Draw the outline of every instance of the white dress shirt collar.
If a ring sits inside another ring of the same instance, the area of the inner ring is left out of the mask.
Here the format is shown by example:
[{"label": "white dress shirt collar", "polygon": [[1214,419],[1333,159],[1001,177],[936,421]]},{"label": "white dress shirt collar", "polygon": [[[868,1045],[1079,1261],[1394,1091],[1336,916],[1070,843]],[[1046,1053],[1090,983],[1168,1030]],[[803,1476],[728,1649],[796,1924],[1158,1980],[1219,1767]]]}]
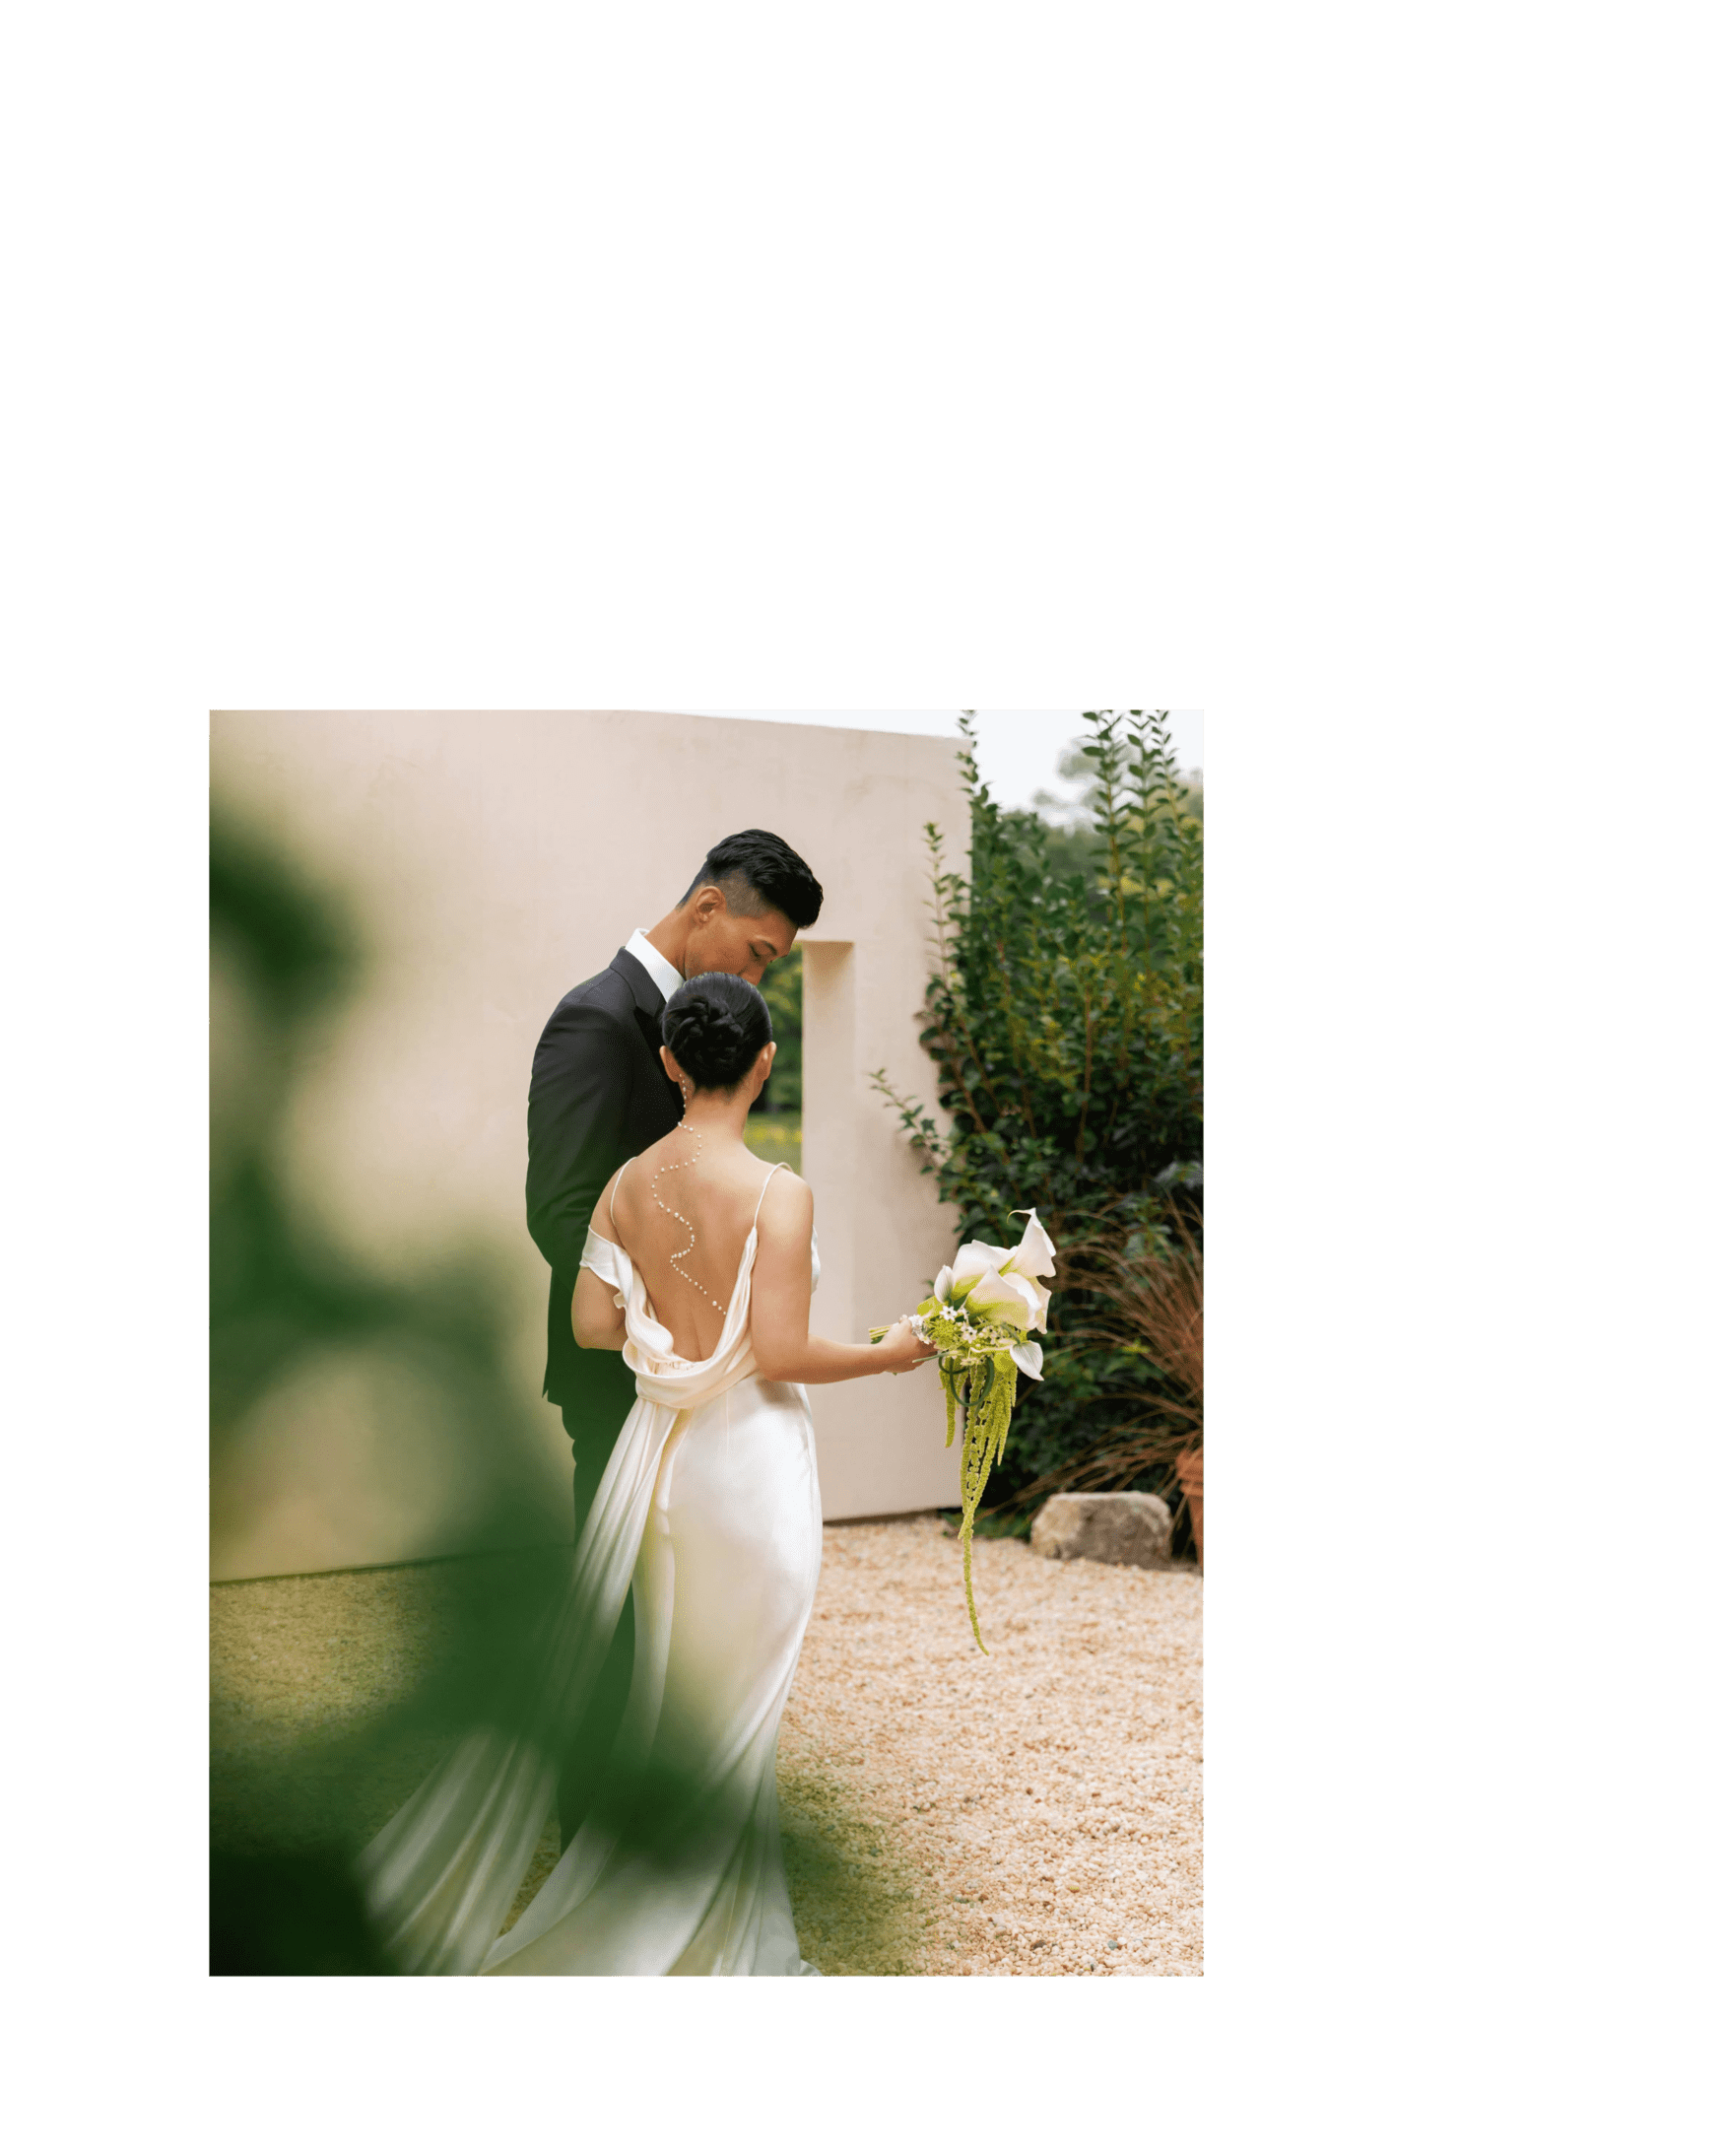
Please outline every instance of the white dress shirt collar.
[{"label": "white dress shirt collar", "polygon": [[666,1000],[683,984],[683,977],[640,930],[636,929],[631,934],[625,948],[646,971]]}]

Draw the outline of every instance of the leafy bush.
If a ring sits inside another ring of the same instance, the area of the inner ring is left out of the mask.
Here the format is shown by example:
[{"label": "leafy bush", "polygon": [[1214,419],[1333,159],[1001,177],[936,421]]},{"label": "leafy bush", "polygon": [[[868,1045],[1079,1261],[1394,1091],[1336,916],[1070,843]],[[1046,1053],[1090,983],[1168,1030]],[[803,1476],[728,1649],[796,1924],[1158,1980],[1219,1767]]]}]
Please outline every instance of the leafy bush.
[{"label": "leafy bush", "polygon": [[[1163,713],[1090,711],[1080,753],[1091,775],[1091,830],[1082,847],[1063,844],[1036,814],[1000,809],[978,775],[968,713],[961,721],[960,763],[971,801],[969,877],[948,866],[939,828],[928,826],[937,971],[927,989],[921,1040],[936,1067],[936,1098],[949,1129],[878,1071],[873,1082],[893,1104],[943,1197],[959,1209],[961,1237],[1015,1243],[1011,1214],[1033,1205],[1074,1265],[1062,1262],[1041,1384],[1024,1385],[1010,1448],[992,1488],[1004,1501],[1117,1441],[1182,1390],[1120,1314],[1120,1269],[1170,1258],[1178,1243],[1176,1209],[1195,1221],[1202,1179],[1202,827],[1176,772]],[[1167,1479],[1162,1466],[1136,1458],[1129,1485],[1156,1488]]]}]

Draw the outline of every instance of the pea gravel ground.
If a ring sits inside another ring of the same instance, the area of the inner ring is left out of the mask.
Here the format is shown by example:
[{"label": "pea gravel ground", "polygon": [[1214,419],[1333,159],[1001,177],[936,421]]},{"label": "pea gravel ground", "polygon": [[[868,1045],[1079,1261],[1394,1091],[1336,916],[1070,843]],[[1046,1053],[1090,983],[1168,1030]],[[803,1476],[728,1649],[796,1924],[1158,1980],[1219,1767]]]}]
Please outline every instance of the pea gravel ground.
[{"label": "pea gravel ground", "polygon": [[[786,1861],[803,1953],[829,1975],[1201,1975],[1201,1579],[1191,1567],[1162,1572],[1040,1559],[1019,1540],[978,1540],[973,1549],[976,1595],[989,1656],[975,1651],[963,1606],[958,1547],[937,1516],[828,1526],[818,1598],[780,1736],[779,1783]],[[327,1738],[400,1697],[436,1640],[451,1568],[434,1566],[222,1585],[212,1590],[215,1774],[291,1773],[299,1740]],[[364,1791],[367,1832],[407,1790]],[[556,1857],[554,1822],[511,1920]]]}]

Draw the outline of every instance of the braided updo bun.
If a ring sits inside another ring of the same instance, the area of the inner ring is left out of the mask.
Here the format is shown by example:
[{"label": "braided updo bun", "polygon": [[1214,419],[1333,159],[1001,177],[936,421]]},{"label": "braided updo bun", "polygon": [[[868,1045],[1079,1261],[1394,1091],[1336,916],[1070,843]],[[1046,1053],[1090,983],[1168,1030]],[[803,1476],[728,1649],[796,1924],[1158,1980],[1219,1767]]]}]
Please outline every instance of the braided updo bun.
[{"label": "braided updo bun", "polygon": [[769,1011],[758,988],[739,976],[711,972],[689,979],[675,991],[664,1008],[662,1035],[676,1061],[698,1091],[729,1091],[739,1083],[773,1037]]}]

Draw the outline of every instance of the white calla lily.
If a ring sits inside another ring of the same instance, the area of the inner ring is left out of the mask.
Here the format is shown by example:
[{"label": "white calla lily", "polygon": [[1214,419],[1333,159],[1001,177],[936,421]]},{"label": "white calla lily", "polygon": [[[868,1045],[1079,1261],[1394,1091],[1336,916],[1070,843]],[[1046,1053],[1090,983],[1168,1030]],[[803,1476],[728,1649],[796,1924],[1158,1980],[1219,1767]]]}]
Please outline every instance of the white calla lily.
[{"label": "white calla lily", "polygon": [[1011,1260],[1013,1252],[1005,1246],[995,1246],[974,1241],[960,1247],[951,1269],[955,1299],[962,1301],[986,1274],[1003,1269]]},{"label": "white calla lily", "polygon": [[1040,1344],[1031,1341],[1012,1345],[1009,1352],[1015,1364],[1028,1377],[1039,1381],[1041,1374],[1043,1350]]},{"label": "white calla lily", "polygon": [[1028,1225],[1008,1261],[1015,1271],[1049,1278],[1055,1273],[1055,1247],[1032,1207],[1028,1209]]},{"label": "white calla lily", "polygon": [[970,1317],[1028,1329],[1036,1319],[1035,1291],[1031,1282],[989,1268],[963,1298],[963,1307]]},{"label": "white calla lily", "polygon": [[941,1268],[933,1283],[932,1295],[940,1303],[950,1303],[953,1298],[954,1268],[949,1265]]},{"label": "white calla lily", "polygon": [[1030,1323],[1034,1329],[1046,1331],[1046,1315],[1052,1291],[1050,1286],[1045,1286],[1038,1280],[1028,1278],[1014,1272],[1005,1276],[1026,1291],[1032,1300],[1033,1308]]}]

